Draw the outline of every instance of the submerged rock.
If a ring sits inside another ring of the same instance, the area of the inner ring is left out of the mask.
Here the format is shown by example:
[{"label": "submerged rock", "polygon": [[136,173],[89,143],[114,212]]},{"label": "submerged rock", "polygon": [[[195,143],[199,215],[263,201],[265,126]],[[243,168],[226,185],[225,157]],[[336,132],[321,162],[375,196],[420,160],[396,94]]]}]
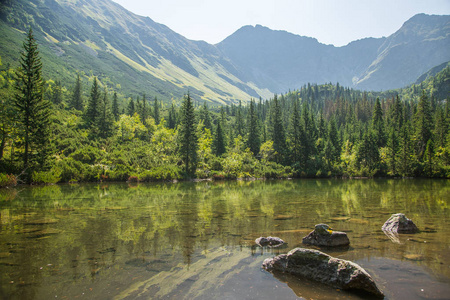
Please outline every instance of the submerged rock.
[{"label": "submerged rock", "polygon": [[277,237],[273,237],[269,236],[270,237],[261,237],[256,239],[255,242],[257,244],[262,247],[268,246],[271,247],[278,247],[284,244],[285,242],[281,239]]},{"label": "submerged rock", "polygon": [[323,283],[339,289],[350,290],[363,291],[379,297],[383,297],[383,293],[379,290],[371,276],[361,267],[357,264],[352,262],[332,257],[322,252],[316,250],[301,248],[295,248],[288,253],[264,260],[263,264],[263,268],[271,272],[280,272],[289,273],[293,275],[299,276]]},{"label": "submerged rock", "polygon": [[302,239],[302,243],[319,246],[331,246],[329,247],[338,246],[346,246],[350,244],[349,240],[346,233],[337,231],[333,231],[327,224],[319,224],[315,225],[315,229]]},{"label": "submerged rock", "polygon": [[419,232],[419,230],[412,220],[408,219],[403,213],[396,213],[398,214],[393,214],[384,224],[382,227],[382,231],[387,231],[395,233],[415,233]]}]

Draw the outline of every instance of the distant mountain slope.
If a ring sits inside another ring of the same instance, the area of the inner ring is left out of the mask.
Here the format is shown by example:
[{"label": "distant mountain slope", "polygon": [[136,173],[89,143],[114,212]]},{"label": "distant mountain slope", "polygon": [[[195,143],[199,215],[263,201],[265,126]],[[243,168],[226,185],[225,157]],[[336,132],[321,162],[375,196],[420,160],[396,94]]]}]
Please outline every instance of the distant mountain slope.
[{"label": "distant mountain slope", "polygon": [[88,77],[98,76],[103,83],[115,89],[125,96],[134,96],[145,93],[149,96],[157,96],[160,100],[169,101],[173,98],[178,99],[188,91],[195,99],[218,103],[228,103],[240,100],[247,101],[252,97],[268,98],[274,93],[283,93],[291,89],[296,89],[309,82],[314,83],[338,82],[342,85],[369,90],[384,90],[402,87],[414,82],[419,76],[435,66],[450,61],[450,16],[438,16],[418,15],[409,20],[394,34],[386,38],[369,38],[355,41],[343,47],[321,44],[315,39],[296,35],[283,31],[274,31],[262,26],[244,26],[219,44],[211,45],[205,42],[188,40],[164,25],[156,23],[149,18],[137,16],[110,0],[0,0],[0,54],[3,64],[17,65],[18,56],[27,30],[31,25],[39,42],[46,77],[73,83],[76,71],[81,71]]},{"label": "distant mountain slope", "polygon": [[380,90],[400,88],[413,82],[421,75],[434,67],[450,60],[450,16],[432,16],[420,14],[413,17],[405,23],[398,31],[387,38],[378,50],[378,55],[364,73],[358,80],[355,86],[360,89]]},{"label": "distant mountain slope", "polygon": [[3,41],[0,46],[0,54],[5,62],[14,62],[18,57],[18,51],[24,37],[23,33],[31,25],[39,42],[46,72],[51,76],[74,77],[75,70],[84,71],[87,75],[92,74],[116,84],[121,84],[124,93],[129,94],[145,93],[160,96],[165,100],[173,97],[178,98],[188,91],[197,98],[220,103],[249,99],[261,95],[271,95],[269,91],[249,86],[231,73],[236,71],[232,65],[217,48],[204,42],[191,41],[176,33],[165,26],[154,22],[150,19],[135,15],[110,0],[11,0],[0,2],[0,35]]},{"label": "distant mountain slope", "polygon": [[266,86],[275,92],[283,92],[290,88],[301,86],[308,82],[315,82],[319,83],[334,82],[360,89],[373,90],[382,90],[400,88],[415,81],[422,74],[431,68],[450,59],[450,16],[432,16],[421,14],[415,16],[409,20],[394,34],[386,38],[371,38],[359,40],[342,47],[321,44],[317,40],[288,33],[284,31],[274,31],[262,26],[247,26],[243,27],[217,45],[231,60],[243,74],[245,80],[254,82],[260,86]]},{"label": "distant mountain slope", "polygon": [[435,67],[434,67],[427,72],[423,74],[416,80],[414,84],[419,84],[426,80],[435,76],[439,73],[446,68],[450,66],[450,62],[446,62],[442,64]]}]

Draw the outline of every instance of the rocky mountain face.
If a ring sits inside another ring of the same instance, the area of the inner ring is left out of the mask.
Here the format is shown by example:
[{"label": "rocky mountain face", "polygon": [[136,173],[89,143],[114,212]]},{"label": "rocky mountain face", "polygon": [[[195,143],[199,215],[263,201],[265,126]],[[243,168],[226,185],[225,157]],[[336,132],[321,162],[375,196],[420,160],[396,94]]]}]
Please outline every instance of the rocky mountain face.
[{"label": "rocky mountain face", "polygon": [[397,32],[386,38],[368,38],[356,41],[342,47],[321,44],[315,39],[303,37],[282,31],[274,31],[262,26],[245,26],[221,42],[217,46],[238,68],[244,75],[245,80],[254,82],[258,85],[265,86],[275,92],[281,92],[303,85],[308,82],[324,83],[329,82],[338,82],[342,85],[360,89],[381,91],[403,87],[416,81],[418,77],[432,68],[450,60],[450,16],[432,16],[421,14],[415,16],[406,22]]},{"label": "rocky mountain face", "polygon": [[194,98],[215,103],[228,103],[248,100],[252,97],[269,97],[274,93],[281,93],[298,88],[309,82],[314,83],[338,82],[342,85],[369,90],[384,90],[402,87],[416,81],[418,77],[433,67],[450,60],[450,16],[438,16],[418,15],[410,19],[394,34],[386,38],[369,38],[356,41],[342,47],[321,44],[316,39],[296,35],[283,31],[275,31],[262,26],[244,26],[219,44],[211,45],[205,42],[188,40],[164,25],[156,23],[149,18],[137,16],[110,0],[2,0],[0,4],[0,54],[3,63],[17,64],[18,56],[26,32],[31,25],[39,43],[46,76],[72,82],[75,78],[75,72],[83,72],[85,77],[98,76],[103,83],[127,96],[145,93],[165,101],[179,98],[189,91]]}]

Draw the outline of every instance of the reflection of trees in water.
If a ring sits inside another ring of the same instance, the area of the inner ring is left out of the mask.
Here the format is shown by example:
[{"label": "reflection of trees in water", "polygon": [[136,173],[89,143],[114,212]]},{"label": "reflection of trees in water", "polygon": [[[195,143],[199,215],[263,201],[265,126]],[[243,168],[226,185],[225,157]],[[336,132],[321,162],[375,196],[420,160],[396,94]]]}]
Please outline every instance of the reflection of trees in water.
[{"label": "reflection of trees in water", "polygon": [[[192,264],[198,260],[198,253],[217,246],[249,245],[258,236],[276,233],[301,241],[301,233],[292,234],[282,233],[300,229],[311,228],[318,223],[328,223],[337,230],[348,230],[353,245],[359,249],[356,253],[361,256],[388,255],[401,259],[410,254],[419,254],[425,258],[416,262],[425,264],[442,273],[442,263],[449,265],[450,261],[442,261],[439,245],[449,245],[450,234],[424,233],[422,239],[433,237],[427,246],[419,242],[405,241],[399,248],[381,233],[381,226],[391,213],[403,212],[421,228],[443,228],[448,225],[448,202],[450,190],[448,182],[443,180],[336,180],[319,180],[211,182],[167,184],[141,184],[131,187],[125,184],[94,185],[90,184],[52,186],[31,188],[21,187],[1,198],[0,205],[2,229],[0,252],[7,251],[5,241],[18,241],[26,250],[14,256],[13,261],[21,261],[18,273],[25,278],[39,278],[35,268],[41,264],[45,265],[50,261],[79,280],[85,275],[95,281],[115,272],[110,267],[116,264],[130,266],[136,264],[145,269],[149,262],[163,255],[167,255],[163,262],[176,261]],[[56,223],[41,225],[46,229],[53,229],[61,232],[42,239],[30,240],[26,234],[16,234],[28,226],[23,224],[39,219],[56,220]],[[366,244],[373,246],[367,251],[360,250]],[[134,259],[133,264],[125,264]]]}]

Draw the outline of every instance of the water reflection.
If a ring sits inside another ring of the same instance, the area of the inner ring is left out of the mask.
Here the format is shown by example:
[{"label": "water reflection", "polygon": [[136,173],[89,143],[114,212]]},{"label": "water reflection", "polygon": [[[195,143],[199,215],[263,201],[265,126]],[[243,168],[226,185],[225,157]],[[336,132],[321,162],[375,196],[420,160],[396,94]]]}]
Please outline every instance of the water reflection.
[{"label": "water reflection", "polygon": [[[250,286],[260,286],[267,295],[281,293],[287,297],[309,295],[308,288],[303,286],[293,293],[289,286],[295,286],[295,282],[287,279],[286,289],[272,290],[275,284],[273,277],[259,274],[263,258],[286,252],[301,244],[301,239],[319,223],[327,223],[335,229],[347,232],[351,241],[350,247],[347,251],[327,250],[329,254],[356,261],[369,261],[378,257],[393,259],[429,269],[432,274],[448,284],[450,275],[448,249],[450,245],[449,215],[450,183],[444,180],[286,180],[282,181],[252,181],[161,184],[110,184],[104,185],[88,184],[66,185],[0,190],[0,238],[1,296],[22,299],[45,299],[63,296],[72,298],[83,294],[98,299],[124,298],[137,296],[158,298],[163,297],[176,298],[180,295],[201,299],[224,291],[239,278]],[[403,212],[423,231],[418,234],[398,237],[400,244],[392,242],[380,229],[392,213]],[[268,250],[253,246],[257,236],[279,236],[289,244],[287,249]],[[335,291],[320,291],[321,298],[335,295]],[[244,288],[234,296],[245,296],[249,291]],[[247,279],[240,278],[247,273]]]}]

